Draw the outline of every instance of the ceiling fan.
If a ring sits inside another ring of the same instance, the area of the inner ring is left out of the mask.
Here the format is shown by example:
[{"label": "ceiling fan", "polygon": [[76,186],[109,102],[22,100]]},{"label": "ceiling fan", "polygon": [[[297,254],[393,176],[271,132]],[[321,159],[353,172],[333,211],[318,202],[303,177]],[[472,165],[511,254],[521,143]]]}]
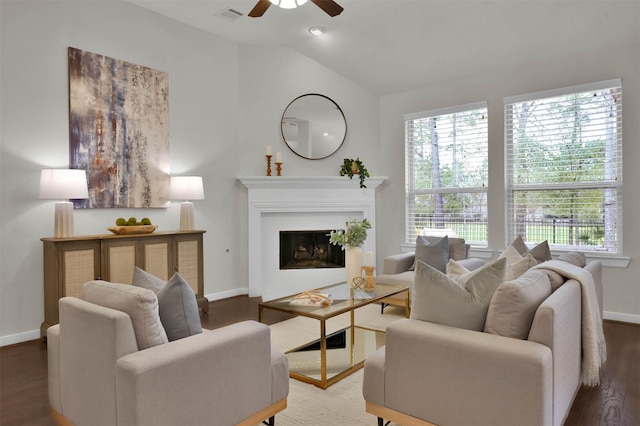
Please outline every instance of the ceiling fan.
[{"label": "ceiling fan", "polygon": [[[343,11],[343,7],[342,7],[332,0],[310,0],[319,7],[330,16],[333,17],[339,15]],[[255,18],[260,17],[264,14],[271,4],[278,4],[281,2],[277,0],[258,0],[257,4],[254,7],[249,13],[248,16]],[[299,4],[303,4],[307,0],[301,1],[299,0],[294,3],[293,7],[295,7]]]}]

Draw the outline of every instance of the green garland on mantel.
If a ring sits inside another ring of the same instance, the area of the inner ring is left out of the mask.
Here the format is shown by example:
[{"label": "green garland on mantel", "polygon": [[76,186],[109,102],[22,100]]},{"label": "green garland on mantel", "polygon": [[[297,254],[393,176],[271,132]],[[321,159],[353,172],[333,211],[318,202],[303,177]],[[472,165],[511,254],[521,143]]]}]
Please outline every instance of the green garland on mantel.
[{"label": "green garland on mantel", "polygon": [[348,176],[351,180],[355,174],[359,175],[360,188],[366,188],[366,185],[364,183],[366,177],[370,177],[369,173],[367,169],[358,156],[356,159],[345,158],[340,168],[340,176]]}]

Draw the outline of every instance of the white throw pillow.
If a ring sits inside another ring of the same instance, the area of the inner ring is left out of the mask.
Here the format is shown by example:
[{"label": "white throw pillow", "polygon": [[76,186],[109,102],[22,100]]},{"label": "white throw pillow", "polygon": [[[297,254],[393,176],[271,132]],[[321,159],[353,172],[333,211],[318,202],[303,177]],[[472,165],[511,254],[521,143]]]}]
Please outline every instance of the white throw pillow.
[{"label": "white throw pillow", "polygon": [[489,304],[496,289],[504,280],[506,268],[506,259],[499,259],[494,262],[487,264],[476,270],[463,274],[457,279],[452,278],[423,262],[418,261],[417,264],[412,296],[411,318],[426,321],[479,331],[483,331]]},{"label": "white throw pillow", "polygon": [[458,279],[459,278],[470,271],[460,263],[453,259],[449,259],[446,270],[446,274],[450,277],[454,279]]},{"label": "white throw pillow", "polygon": [[160,321],[158,300],[154,292],[147,289],[125,284],[112,283],[104,281],[91,281],[84,284],[82,291],[82,298],[91,303],[125,312],[131,319],[139,349],[141,350],[168,342],[168,337]]},{"label": "white throw pillow", "polygon": [[517,278],[523,274],[538,263],[533,256],[529,253],[523,256],[512,246],[508,246],[500,256],[500,258],[507,258],[507,267],[505,280],[509,281]]}]

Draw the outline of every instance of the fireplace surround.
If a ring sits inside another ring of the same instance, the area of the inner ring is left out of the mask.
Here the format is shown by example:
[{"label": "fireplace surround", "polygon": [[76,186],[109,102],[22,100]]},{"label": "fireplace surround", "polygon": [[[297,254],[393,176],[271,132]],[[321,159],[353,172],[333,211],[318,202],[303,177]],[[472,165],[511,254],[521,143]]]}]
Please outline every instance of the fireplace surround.
[{"label": "fireplace surround", "polygon": [[373,225],[363,246],[363,251],[373,251],[375,260],[375,236],[376,224],[375,219],[376,189],[387,177],[371,177],[367,179],[367,188],[359,188],[358,181],[339,176],[323,177],[258,177],[238,177],[248,191],[248,240],[249,297],[261,296],[265,301],[343,281],[346,279],[344,267],[280,269],[280,231],[330,230],[343,229],[347,221],[356,218],[367,218]]}]

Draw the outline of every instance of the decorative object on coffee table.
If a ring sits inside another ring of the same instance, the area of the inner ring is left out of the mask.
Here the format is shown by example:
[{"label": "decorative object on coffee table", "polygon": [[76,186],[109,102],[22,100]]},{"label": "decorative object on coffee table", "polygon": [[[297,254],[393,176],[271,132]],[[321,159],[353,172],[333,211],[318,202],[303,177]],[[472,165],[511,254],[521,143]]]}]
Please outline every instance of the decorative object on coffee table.
[{"label": "decorative object on coffee table", "polygon": [[361,247],[366,239],[367,235],[367,230],[372,228],[370,222],[366,218],[362,219],[355,219],[346,222],[345,230],[335,230],[330,233],[330,243],[334,245],[340,245],[345,251],[345,263],[346,267],[347,281],[352,287],[356,284],[354,280],[362,277],[363,252]]},{"label": "decorative object on coffee table", "polygon": [[368,170],[359,158],[358,156],[355,160],[353,159],[345,158],[339,172],[340,176],[349,176],[350,179],[352,179],[354,175],[359,175],[360,188],[366,188],[366,185],[364,184],[365,178],[370,176]]},{"label": "decorative object on coffee table", "polygon": [[290,304],[295,305],[317,306],[321,306],[325,307],[331,305],[333,302],[329,294],[324,294],[317,291],[306,291],[291,298]]}]

